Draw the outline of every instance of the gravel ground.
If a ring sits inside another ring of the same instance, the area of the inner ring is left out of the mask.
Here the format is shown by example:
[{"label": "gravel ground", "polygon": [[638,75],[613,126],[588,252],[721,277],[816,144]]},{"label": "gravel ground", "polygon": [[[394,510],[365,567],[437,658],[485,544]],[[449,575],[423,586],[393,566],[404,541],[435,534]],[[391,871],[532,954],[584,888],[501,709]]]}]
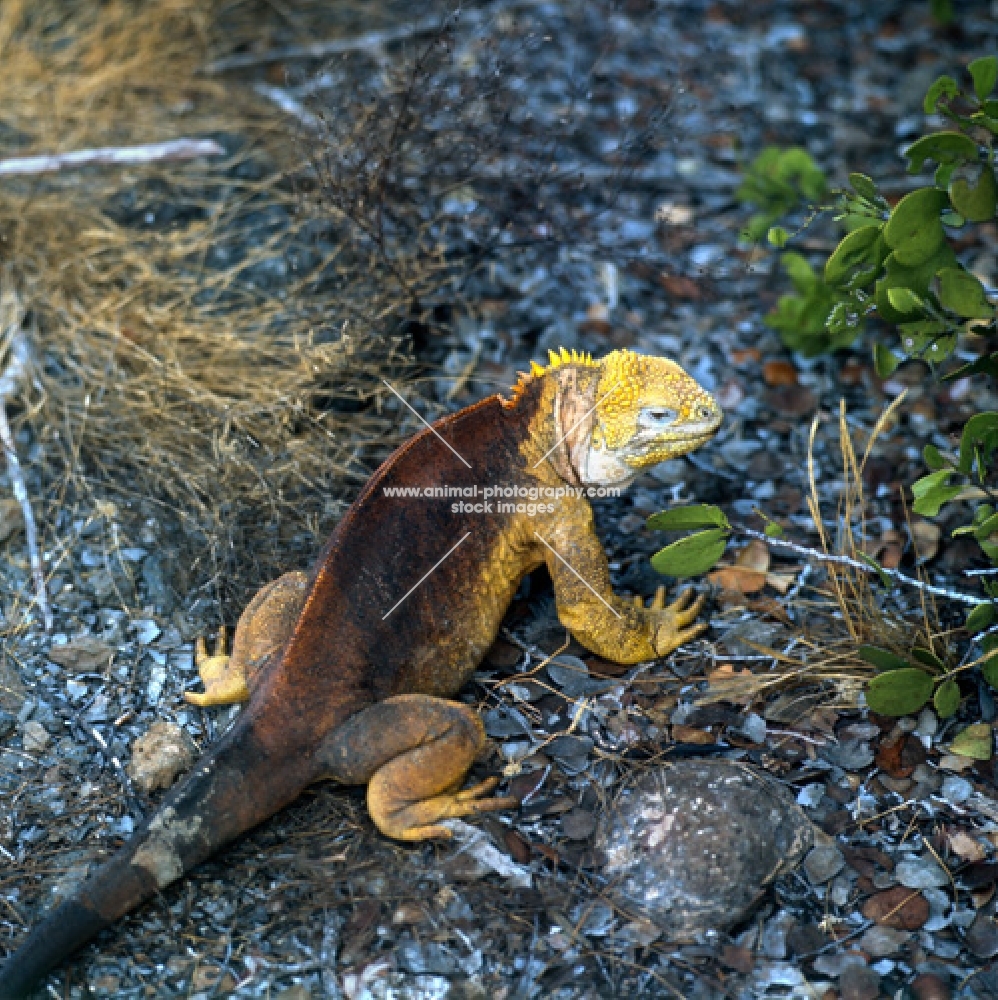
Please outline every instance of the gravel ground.
[{"label": "gravel ground", "polygon": [[[714,576],[708,635],[664,661],[624,671],[565,641],[546,578],[536,575],[520,590],[500,638],[464,698],[482,709],[492,743],[476,775],[504,769],[526,806],[474,824],[490,839],[402,847],[376,835],[359,791],[320,787],[102,936],[51,980],[53,995],[460,998],[733,997],[989,997],[998,995],[996,900],[998,817],[993,762],[962,759],[946,749],[963,725],[995,717],[989,689],[970,690],[956,718],[878,719],[856,705],[862,677],[850,628],[817,592],[828,579],[817,562],[748,550],[742,564],[764,577],[758,588]],[[811,419],[821,418],[812,451],[819,499],[833,533],[844,485],[839,445],[839,399],[859,448],[887,404],[908,389],[896,418],[874,446],[865,471],[867,549],[915,574],[914,536],[929,579],[966,592],[974,550],[930,524],[908,520],[899,487],[920,475],[923,444],[947,446],[970,412],[998,407],[987,386],[966,380],[939,387],[914,363],[881,382],[863,349],[811,360],[791,356],[761,320],[784,287],[774,255],[738,240],[750,212],[734,198],[743,167],[766,144],[805,146],[835,184],[860,169],[899,195],[910,185],[899,149],[925,128],[920,98],[931,79],[995,49],[998,15],[992,3],[961,3],[957,28],[934,24],[927,3],[630,3],[614,6],[552,3],[498,5],[466,13],[453,31],[456,66],[507,58],[507,86],[520,96],[511,130],[520,140],[500,155],[524,158],[525,196],[549,201],[537,230],[431,302],[440,323],[415,331],[427,415],[456,408],[512,382],[518,369],[557,345],[600,353],[621,346],[672,356],[720,398],[728,419],[717,441],[689,461],[667,463],[596,513],[619,591],[650,595],[659,581],[646,559],[662,542],[643,527],[647,514],[688,499],[720,504],[733,521],[758,528],[757,506],[804,546],[820,545],[805,503]],[[62,545],[50,588],[57,623],[52,634],[8,619],[0,667],[0,951],[11,947],[40,913],[128,836],[178,770],[215,739],[232,714],[188,707],[181,693],[195,684],[193,641],[239,613],[199,593],[177,593],[168,558],[170,529],[153,505],[96,503],[46,531]],[[649,921],[626,913],[602,877],[598,826],[627,780],[659,765],[672,743],[766,769],[815,825],[814,848],[736,925],[676,946]],[[237,84],[274,86],[331,114],[344,83],[374,92],[392,50],[378,57],[355,53],[314,83],[319,64],[303,60],[232,70]],[[923,615],[920,592],[868,593],[859,632],[877,637],[912,630]],[[0,570],[6,596],[28,589],[27,561],[14,523]],[[991,224],[959,252],[994,287],[997,232]],[[485,182],[454,197],[455,240],[475,237],[474,198],[491,205]],[[797,247],[816,254],[833,247],[834,227],[824,219],[798,237]],[[300,22],[277,19],[267,46],[303,42]],[[33,488],[45,490],[28,431],[21,436]],[[940,635],[960,619],[940,601],[930,628]],[[293,264],[248,277],[280,289]],[[165,742],[144,751],[135,745],[158,722]],[[542,184],[534,172],[553,162],[565,173]],[[746,664],[771,685],[737,682]],[[314,141],[298,116],[285,124],[305,142]],[[121,211],[122,224],[140,226],[146,214]],[[166,196],[181,216],[183,192]]]}]

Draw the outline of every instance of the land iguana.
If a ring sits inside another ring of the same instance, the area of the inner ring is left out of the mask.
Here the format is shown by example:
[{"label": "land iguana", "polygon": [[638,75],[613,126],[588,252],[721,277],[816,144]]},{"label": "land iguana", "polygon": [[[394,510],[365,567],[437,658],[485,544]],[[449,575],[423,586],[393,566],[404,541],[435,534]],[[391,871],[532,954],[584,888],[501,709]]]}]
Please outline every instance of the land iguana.
[{"label": "land iguana", "polygon": [[239,619],[231,656],[197,647],[196,661],[207,691],[187,698],[202,706],[248,701],[233,725],[124,846],[35,927],[0,971],[0,1000],[26,997],[50,970],[104,928],[299,796],[305,787],[322,779],[367,786],[367,811],[382,834],[407,841],[450,836],[444,820],[518,805],[516,798],[493,796],[495,777],[462,790],[466,774],[485,743],[484,727],[473,708],[452,699],[469,679],[498,634],[500,623],[524,575],[545,564],[553,582],[559,619],[577,640],[598,655],[619,663],[637,663],[664,655],[707,628],[694,622],[703,598],[691,602],[689,591],[667,607],[661,587],[649,606],[615,596],[587,494],[597,488],[627,486],[641,471],[704,445],[717,431],[723,416],[716,401],[672,361],[618,349],[600,360],[562,349],[521,376],[508,399],[495,395],[438,421],[405,443],[382,465],[338,524],[311,573],[289,573],[260,590]]}]

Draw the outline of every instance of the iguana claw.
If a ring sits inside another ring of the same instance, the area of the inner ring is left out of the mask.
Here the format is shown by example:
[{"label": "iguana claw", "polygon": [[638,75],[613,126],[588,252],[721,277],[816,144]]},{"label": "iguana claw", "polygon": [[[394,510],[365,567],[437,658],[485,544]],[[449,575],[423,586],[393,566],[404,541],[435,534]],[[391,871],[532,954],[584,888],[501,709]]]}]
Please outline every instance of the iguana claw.
[{"label": "iguana claw", "polygon": [[236,703],[244,701],[250,697],[245,669],[227,653],[227,628],[223,625],[219,630],[215,645],[214,653],[209,655],[204,637],[198,637],[195,649],[195,664],[205,687],[204,693],[186,691],[183,696],[188,702],[203,707]]}]

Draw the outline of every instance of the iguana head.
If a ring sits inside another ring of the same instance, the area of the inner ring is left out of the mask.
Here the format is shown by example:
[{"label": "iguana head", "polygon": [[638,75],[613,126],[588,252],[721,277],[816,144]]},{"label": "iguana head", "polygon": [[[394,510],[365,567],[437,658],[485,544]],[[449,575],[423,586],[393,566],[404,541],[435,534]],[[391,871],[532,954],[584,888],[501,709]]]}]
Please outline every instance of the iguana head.
[{"label": "iguana head", "polygon": [[558,382],[554,405],[555,432],[563,443],[550,456],[560,476],[583,485],[626,485],[645,469],[694,450],[715,436],[724,415],[715,399],[671,360],[618,349],[596,362],[588,355],[563,350],[551,353],[549,366],[532,365],[532,376],[551,376]]}]

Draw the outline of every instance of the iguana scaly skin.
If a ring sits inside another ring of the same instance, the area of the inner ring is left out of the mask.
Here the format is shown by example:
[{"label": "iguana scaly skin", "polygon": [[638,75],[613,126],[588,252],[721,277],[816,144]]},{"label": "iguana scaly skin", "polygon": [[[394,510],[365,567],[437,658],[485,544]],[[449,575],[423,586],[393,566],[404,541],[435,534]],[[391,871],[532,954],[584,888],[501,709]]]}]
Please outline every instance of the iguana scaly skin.
[{"label": "iguana scaly skin", "polygon": [[[495,779],[461,791],[466,774],[485,741],[483,727],[474,710],[453,700],[493,642],[522,576],[544,564],[552,576],[559,619],[582,644],[606,659],[631,664],[666,654],[707,627],[692,624],[701,604],[683,598],[665,608],[661,590],[649,608],[613,595],[606,556],[595,532],[586,487],[627,486],[643,469],[698,448],[716,433],[723,415],[713,398],[671,361],[617,350],[600,361],[564,349],[520,379],[508,400],[496,395],[439,421],[398,449],[380,468],[338,525],[311,574],[291,573],[261,590],[239,620],[231,657],[197,648],[206,694],[187,696],[201,706],[249,699],[236,722],[125,845],[36,927],[0,972],[0,1000],[27,996],[44,974],[102,929],[297,797],[306,786],[320,779],[367,785],[368,812],[382,833],[405,840],[449,836],[443,820],[517,805],[513,798],[490,796]],[[485,486],[502,487],[490,510],[462,514],[460,503],[481,503]],[[442,487],[451,487],[447,498],[416,498],[412,491]],[[408,498],[388,495],[408,487]]]}]

